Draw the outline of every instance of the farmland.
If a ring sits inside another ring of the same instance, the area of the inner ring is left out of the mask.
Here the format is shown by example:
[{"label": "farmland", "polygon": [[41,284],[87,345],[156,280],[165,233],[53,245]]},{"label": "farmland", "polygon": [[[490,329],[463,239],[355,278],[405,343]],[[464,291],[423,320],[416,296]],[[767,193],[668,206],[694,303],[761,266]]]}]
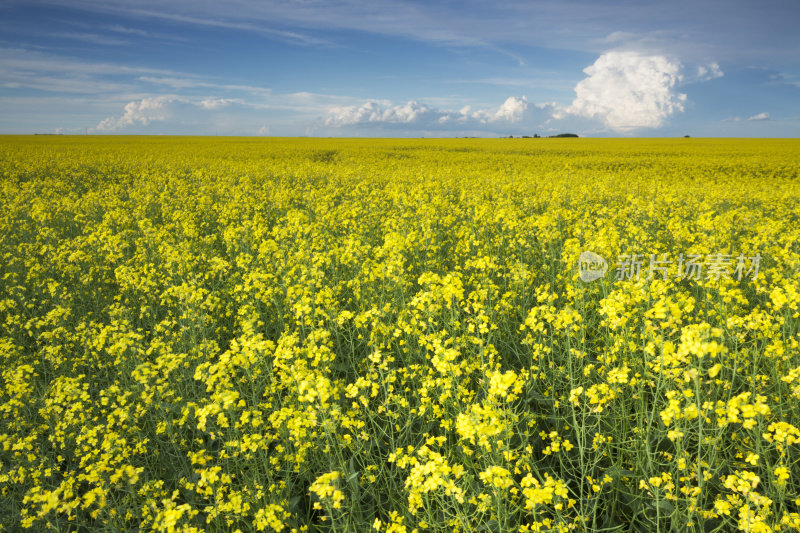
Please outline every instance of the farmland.
[{"label": "farmland", "polygon": [[[6,136],[0,144],[0,530],[315,531],[800,531],[800,141],[736,139],[310,139]],[[595,280],[582,281],[581,253],[590,251]]]}]

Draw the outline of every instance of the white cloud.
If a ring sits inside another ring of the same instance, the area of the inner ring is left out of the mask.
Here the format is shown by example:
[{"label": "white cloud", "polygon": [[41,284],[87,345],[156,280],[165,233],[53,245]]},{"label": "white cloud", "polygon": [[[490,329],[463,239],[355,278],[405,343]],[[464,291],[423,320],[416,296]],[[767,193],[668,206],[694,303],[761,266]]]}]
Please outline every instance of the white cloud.
[{"label": "white cloud", "polygon": [[146,96],[129,102],[124,107],[124,113],[118,117],[113,116],[105,118],[96,127],[96,131],[115,131],[147,126],[155,122],[166,122],[171,125],[191,124],[200,121],[207,121],[218,122],[226,116],[239,116],[243,113],[250,113],[261,106],[257,104],[253,104],[237,99],[212,97],[202,98],[191,98],[175,95]]},{"label": "white cloud", "polygon": [[[305,92],[282,94],[266,92],[253,99],[216,94],[212,96],[175,93],[163,95],[132,94],[123,101],[106,104],[105,118],[89,130],[101,132],[124,131],[134,133],[191,132],[205,134],[219,133],[226,134],[262,135],[268,133],[274,135],[296,135],[299,127],[308,128],[319,123],[319,117],[333,106],[357,101],[351,98]],[[405,105],[381,109],[382,118],[399,123],[416,121],[420,113],[426,112],[427,107],[411,102]],[[342,122],[352,122],[357,119],[348,119],[344,116]]]},{"label": "white cloud", "polygon": [[507,99],[495,114],[494,118],[497,120],[507,120],[511,122],[516,122],[520,120],[528,107],[527,98],[524,96],[520,98],[511,96]]},{"label": "white cloud", "polygon": [[655,128],[661,126],[665,119],[677,111],[682,111],[686,95],[675,92],[675,86],[681,81],[680,64],[660,55],[645,55],[630,51],[613,51],[601,55],[593,64],[583,70],[589,77],[576,84],[576,97],[570,106],[557,115],[572,114],[602,120],[607,127],[613,130],[625,132],[641,128]]},{"label": "white cloud", "polygon": [[698,66],[697,71],[697,81],[706,81],[717,78],[722,77],[724,74],[717,62],[713,62],[707,65],[702,65]]},{"label": "white cloud", "polygon": [[120,118],[109,117],[100,122],[96,128],[97,130],[106,131],[113,131],[130,126],[139,125],[145,126],[154,121],[163,121],[168,119],[170,115],[170,105],[183,99],[173,95],[163,95],[161,96],[149,97],[139,100],[130,102],[125,105],[124,113]]},{"label": "white cloud", "polygon": [[204,109],[217,109],[224,108],[237,103],[242,103],[241,100],[236,99],[222,98],[207,98],[200,101],[197,105]]},{"label": "white cloud", "polygon": [[749,121],[766,121],[771,120],[770,114],[767,112],[763,112],[752,116],[747,119]]},{"label": "white cloud", "polygon": [[426,114],[430,112],[430,109],[426,106],[415,101],[410,101],[402,106],[396,106],[388,111],[387,115],[384,118],[385,121],[393,122],[408,123],[414,122]]},{"label": "white cloud", "polygon": [[474,126],[492,123],[506,124],[520,122],[529,109],[528,98],[511,96],[497,109],[482,109],[474,110],[468,104],[457,111],[437,109],[413,100],[401,105],[392,105],[391,102],[375,100],[365,102],[359,105],[341,106],[331,106],[328,111],[323,125],[336,127],[349,126],[382,125],[414,125],[420,127],[437,127],[443,125],[454,125],[464,126],[470,123]]},{"label": "white cloud", "polygon": [[377,102],[372,101],[356,106],[332,106],[328,111],[328,116],[325,121],[325,125],[330,126],[340,126],[351,125],[368,122],[377,122],[382,113],[382,105]]},{"label": "white cloud", "polygon": [[392,106],[388,101],[369,101],[360,105],[346,106],[333,106],[328,111],[328,116],[325,121],[326,126],[341,126],[371,123],[383,123],[408,124],[419,120],[425,115],[430,113],[431,109],[426,106],[415,101],[410,101],[403,105]]},{"label": "white cloud", "polygon": [[105,29],[113,32],[125,34],[130,35],[134,35],[142,37],[150,37],[151,33],[147,31],[136,28],[132,28],[120,25],[121,24],[113,24],[115,25],[106,26]]}]

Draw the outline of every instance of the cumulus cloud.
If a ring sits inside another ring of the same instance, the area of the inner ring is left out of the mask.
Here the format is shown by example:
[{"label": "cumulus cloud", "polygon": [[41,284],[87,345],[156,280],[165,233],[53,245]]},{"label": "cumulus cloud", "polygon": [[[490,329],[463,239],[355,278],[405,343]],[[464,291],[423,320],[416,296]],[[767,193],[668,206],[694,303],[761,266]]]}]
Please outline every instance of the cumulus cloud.
[{"label": "cumulus cloud", "polygon": [[661,126],[665,119],[678,111],[682,111],[686,95],[675,92],[676,85],[682,80],[680,64],[660,55],[646,55],[631,51],[613,51],[601,55],[593,64],[583,70],[589,76],[575,86],[576,97],[571,105],[556,115],[560,118],[567,114],[571,114],[601,120],[609,129],[625,132],[641,128],[653,128]]},{"label": "cumulus cloud", "polygon": [[435,112],[425,105],[414,101],[410,101],[403,105],[392,106],[388,101],[369,101],[360,105],[346,106],[333,106],[328,111],[328,116],[325,121],[326,126],[342,126],[372,123],[383,123],[406,124],[415,122]]},{"label": "cumulus cloud", "polygon": [[[299,127],[308,128],[317,123],[320,117],[339,102],[353,103],[358,100],[337,96],[304,92],[300,93],[274,94],[270,92],[251,99],[224,94],[199,95],[170,93],[163,95],[146,95],[117,105],[119,110],[101,121],[91,130],[96,132],[169,133],[193,132],[200,134],[214,133],[256,135],[296,135]],[[412,103],[390,109],[387,118],[398,122],[415,120],[418,114],[424,112],[427,107]],[[342,122],[352,122],[357,119],[342,116]]]},{"label": "cumulus cloud", "polygon": [[770,114],[767,112],[763,112],[752,116],[747,119],[749,121],[766,121],[771,120]]},{"label": "cumulus cloud", "polygon": [[173,95],[160,95],[162,96],[148,97],[138,100],[129,102],[125,106],[123,115],[117,118],[113,117],[109,117],[100,122],[96,128],[97,130],[106,131],[112,131],[135,125],[141,125],[145,126],[154,121],[163,121],[168,119],[170,115],[170,105],[183,99]]},{"label": "cumulus cloud", "polygon": [[471,106],[464,106],[459,111],[437,109],[413,100],[401,105],[394,105],[390,102],[374,100],[365,102],[359,105],[343,106],[332,106],[328,110],[324,125],[333,127],[379,125],[387,126],[394,125],[414,125],[420,127],[463,126],[473,126],[492,123],[515,123],[521,121],[529,109],[527,98],[513,96],[506,99],[504,103],[495,109],[481,109],[473,110]]},{"label": "cumulus cloud", "polygon": [[513,97],[509,97],[497,111],[494,116],[494,120],[507,120],[511,122],[517,122],[521,119],[528,107],[527,97],[520,97],[522,98]]},{"label": "cumulus cloud", "polygon": [[103,120],[96,126],[95,130],[109,132],[121,130],[135,130],[159,122],[164,123],[170,127],[181,125],[213,122],[215,124],[246,115],[252,115],[254,109],[259,108],[259,104],[248,103],[240,99],[212,97],[190,97],[174,95],[156,95],[131,101],[124,106],[124,110],[121,116],[111,116]]}]

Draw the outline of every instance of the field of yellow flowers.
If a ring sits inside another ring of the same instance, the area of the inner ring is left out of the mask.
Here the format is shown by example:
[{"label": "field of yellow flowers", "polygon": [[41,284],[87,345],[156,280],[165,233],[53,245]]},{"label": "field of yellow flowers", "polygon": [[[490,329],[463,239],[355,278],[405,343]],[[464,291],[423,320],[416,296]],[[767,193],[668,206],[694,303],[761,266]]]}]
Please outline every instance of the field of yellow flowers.
[{"label": "field of yellow flowers", "polygon": [[0,530],[68,531],[477,532],[542,531],[800,531],[800,140],[632,139],[363,140],[115,137],[0,137]]}]

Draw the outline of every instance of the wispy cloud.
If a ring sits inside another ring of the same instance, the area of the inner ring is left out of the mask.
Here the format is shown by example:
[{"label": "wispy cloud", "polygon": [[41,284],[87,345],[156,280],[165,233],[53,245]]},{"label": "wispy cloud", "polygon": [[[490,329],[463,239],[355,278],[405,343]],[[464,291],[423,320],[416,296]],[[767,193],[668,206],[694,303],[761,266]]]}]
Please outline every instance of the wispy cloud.
[{"label": "wispy cloud", "polygon": [[732,122],[736,123],[751,122],[761,122],[774,121],[769,112],[763,112],[744,118],[740,116],[736,116],[728,117],[722,120],[724,122]]},{"label": "wispy cloud", "polygon": [[283,41],[294,44],[309,45],[330,45],[329,41],[297,31],[282,30],[263,24],[259,24],[238,20],[231,20],[229,16],[231,12],[227,12],[225,16],[214,16],[206,17],[174,13],[161,9],[128,8],[123,10],[132,15],[150,17],[185,24],[237,30],[261,34]]},{"label": "wispy cloud", "polygon": [[694,81],[708,81],[713,79],[720,78],[724,76],[724,74],[720,67],[718,63],[712,62],[705,65],[699,65],[697,68],[697,72]]},{"label": "wispy cloud", "polygon": [[49,34],[50,37],[55,38],[74,40],[105,46],[127,46],[131,45],[131,41],[126,39],[122,39],[115,37],[95,33],[81,32],[57,32]]},{"label": "wispy cloud", "polygon": [[[770,72],[768,76],[769,81],[775,83],[785,84],[800,88],[800,82],[796,80],[793,76],[784,72]],[[760,69],[755,67],[751,67],[751,70],[763,71],[766,69]]]},{"label": "wispy cloud", "polygon": [[26,88],[59,93],[110,94],[118,95],[134,92],[152,92],[152,86],[168,87],[174,91],[184,91],[194,89],[211,89],[218,92],[239,92],[257,96],[267,96],[272,93],[269,88],[252,85],[214,82],[195,74],[171,70],[104,62],[96,62],[45,52],[20,48],[0,48],[0,85],[9,88]]},{"label": "wispy cloud", "polygon": [[766,121],[771,120],[770,114],[767,112],[762,112],[755,115],[748,117],[747,121]]},{"label": "wispy cloud", "polygon": [[124,26],[120,24],[113,24],[103,27],[107,30],[113,32],[128,35],[134,35],[140,37],[151,37],[152,33],[146,30]]},{"label": "wispy cloud", "polygon": [[206,81],[195,76],[187,77],[175,77],[139,76],[138,80],[156,85],[166,86],[176,90],[200,88],[211,88],[220,90],[244,92],[255,95],[268,96],[272,91],[268,88],[250,85],[233,84],[217,83]]},{"label": "wispy cloud", "polygon": [[4,75],[12,74],[27,78],[35,78],[38,74],[47,73],[68,74],[72,76],[79,75],[90,75],[106,77],[120,75],[138,76],[147,75],[173,76],[180,73],[171,70],[146,67],[131,66],[106,62],[97,62],[73,58],[62,55],[21,48],[0,48],[0,73]]},{"label": "wispy cloud", "polygon": [[154,31],[130,25],[124,25],[119,23],[107,24],[101,24],[91,23],[84,19],[77,20],[69,17],[61,17],[58,21],[59,27],[71,27],[75,30],[49,33],[44,29],[35,30],[40,37],[53,37],[72,38],[103,45],[115,45],[122,44],[135,46],[143,41],[157,41],[165,43],[183,43],[187,41],[186,37],[179,35],[174,32]]},{"label": "wispy cloud", "polygon": [[544,91],[555,91],[572,90],[575,81],[571,81],[561,73],[551,72],[541,72],[540,76],[532,77],[503,77],[499,76],[469,79],[464,78],[458,79],[448,80],[448,82],[457,84],[480,85],[484,85],[500,87],[510,87]]},{"label": "wispy cloud", "polygon": [[[146,17],[187,25],[233,29],[266,35],[283,41],[304,45],[330,45],[336,31],[356,31],[454,46],[480,47],[513,57],[522,64],[528,62],[519,46],[539,46],[596,53],[598,49],[630,47],[648,53],[673,53],[692,63],[700,63],[704,57],[717,60],[741,57],[773,59],[780,54],[790,59],[799,42],[794,26],[800,9],[793,0],[770,0],[757,4],[744,0],[706,0],[699,9],[695,0],[675,0],[671,2],[616,0],[612,6],[592,0],[571,0],[563,2],[532,0],[514,0],[493,4],[477,0],[463,0],[457,3],[378,0],[367,2],[356,0],[286,2],[281,0],[206,2],[190,0],[71,0],[71,8],[139,18]],[[29,4],[63,4],[57,0],[25,0]],[[769,35],[772,45],[768,47],[760,44],[765,34]]]}]

